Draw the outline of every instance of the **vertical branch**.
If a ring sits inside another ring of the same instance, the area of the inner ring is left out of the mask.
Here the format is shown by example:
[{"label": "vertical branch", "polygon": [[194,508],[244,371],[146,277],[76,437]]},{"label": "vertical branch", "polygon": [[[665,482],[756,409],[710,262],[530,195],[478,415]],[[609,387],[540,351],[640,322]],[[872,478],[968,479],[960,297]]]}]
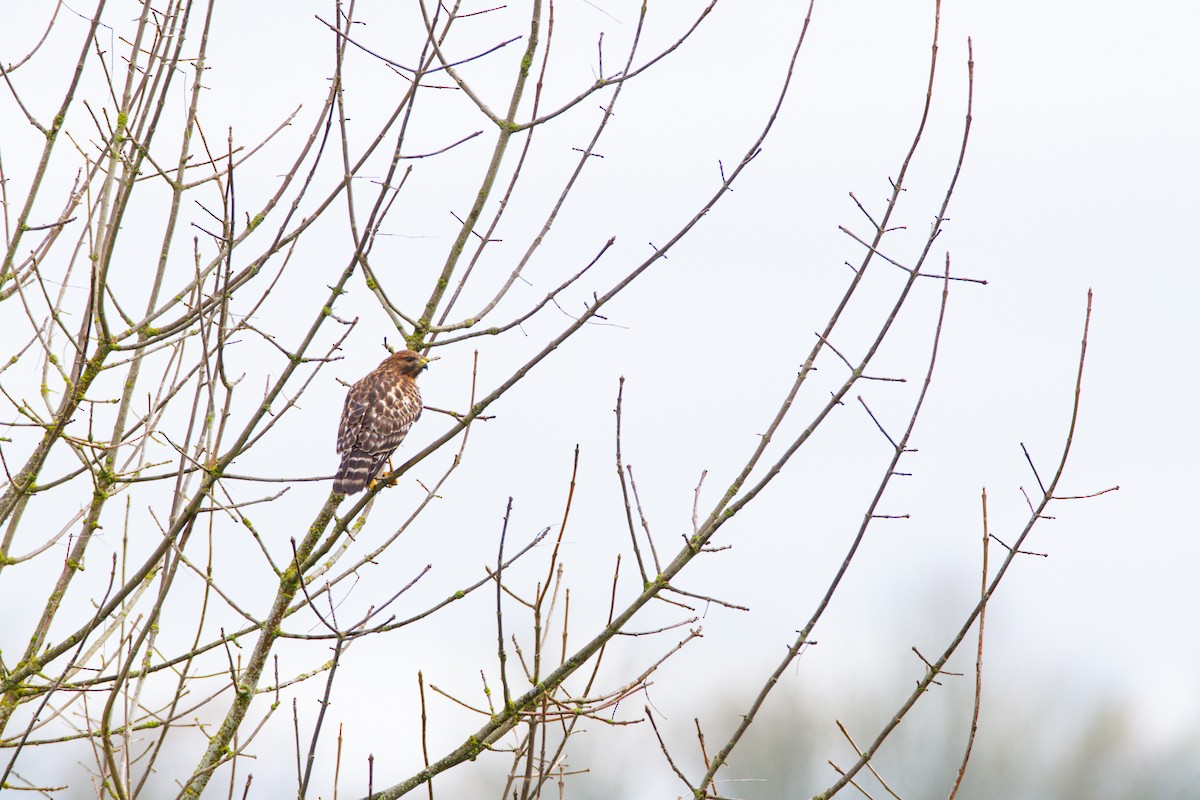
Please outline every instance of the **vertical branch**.
[{"label": "vertical branch", "polygon": [[1054,497],[1054,491],[1064,471],[1073,441],[1081,399],[1081,391],[1092,305],[1092,294],[1089,289],[1071,416],[1057,468],[1040,501],[1032,510],[1022,531],[1016,539],[988,585],[983,597],[967,617],[963,625],[937,660],[927,665],[925,676],[917,682],[916,687],[858,760],[842,777],[818,797],[826,800],[842,788],[870,759],[911,708],[924,693],[968,634],[998,588],[1017,556],[1022,554],[1021,547],[1043,515],[1044,511]]},{"label": "vertical branch", "polygon": [[[512,136],[518,130],[515,120],[538,44],[538,37],[541,24],[541,0],[533,0],[530,21],[530,30],[524,55],[519,64],[516,79],[505,118],[497,122],[498,132],[492,155],[473,203],[452,245],[437,281],[408,344],[411,349],[421,350],[443,296],[450,284],[454,271],[498,177],[500,166]],[[431,42],[435,36],[425,5],[425,0],[421,0],[421,8]],[[434,49],[449,74],[455,74],[435,43]]]},{"label": "vertical branch", "polygon": [[624,376],[620,376],[617,400],[615,411],[616,419],[616,471],[621,489],[626,521],[631,538],[631,542],[637,562],[643,585],[647,584],[649,580],[643,561],[632,515],[632,510],[621,452],[621,431],[623,398]]},{"label": "vertical branch", "polygon": [[[90,25],[75,66],[72,78],[61,103],[49,127],[44,127],[30,116],[30,121],[46,138],[30,188],[14,229],[0,269],[0,289],[8,279],[14,279],[12,273],[15,255],[19,248],[24,233],[29,229],[28,222],[35,201],[41,190],[54,148],[68,112],[72,106],[89,54],[107,0],[97,0],[97,5],[90,19]],[[0,65],[0,73],[8,80],[7,72]]]},{"label": "vertical branch", "polygon": [[965,774],[973,748],[978,727],[982,690],[983,654],[986,614],[986,603],[990,534],[988,529],[987,500],[986,487],[981,491],[982,539],[981,589],[981,605],[979,615],[973,705],[968,737],[963,758],[947,800],[955,800]]},{"label": "vertical branch", "polygon": [[507,656],[504,644],[503,615],[502,608],[503,584],[504,546],[511,513],[513,500],[510,495],[507,502],[502,526],[495,574],[496,590],[496,607],[498,650],[498,658],[503,697],[503,704],[506,709],[510,707],[512,702],[509,685],[507,678]]},{"label": "vertical branch", "polygon": [[[486,247],[490,242],[509,204],[519,180],[523,173],[523,167],[533,145],[535,130],[530,127],[503,196],[496,206],[496,210],[486,231],[482,234],[471,258],[459,279],[455,290],[443,307],[437,323],[438,329],[445,324],[455,304]],[[546,40],[530,113],[531,118],[537,117],[549,61],[554,30],[554,2],[550,0],[548,4],[548,19],[546,29]],[[507,283],[509,285],[525,264],[532,252],[532,245]],[[535,240],[539,243],[549,230],[549,220]]]},{"label": "vertical branch", "polygon": [[339,495],[333,495],[326,502],[304,538],[295,549],[296,554],[281,578],[274,602],[262,625],[261,632],[244,670],[239,673],[235,692],[236,696],[223,722],[210,740],[209,745],[180,794],[180,798],[197,798],[201,796],[215,769],[228,758],[228,749],[242,722],[256,693],[258,683],[272,647],[281,632],[280,625],[304,579],[301,570],[329,523],[340,499]]}]

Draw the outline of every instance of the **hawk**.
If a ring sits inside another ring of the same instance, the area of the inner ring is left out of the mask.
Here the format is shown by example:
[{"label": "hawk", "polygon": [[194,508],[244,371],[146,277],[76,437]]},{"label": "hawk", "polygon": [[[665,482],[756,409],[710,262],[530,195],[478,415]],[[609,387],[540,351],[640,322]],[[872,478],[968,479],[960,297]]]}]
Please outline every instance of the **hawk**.
[{"label": "hawk", "polygon": [[338,430],[337,451],[341,456],[341,462],[334,479],[333,492],[345,495],[356,493],[368,486],[403,440],[412,424],[416,422],[424,408],[415,378],[430,363],[428,359],[411,350],[404,350],[388,357],[374,370],[352,386],[347,395]]}]

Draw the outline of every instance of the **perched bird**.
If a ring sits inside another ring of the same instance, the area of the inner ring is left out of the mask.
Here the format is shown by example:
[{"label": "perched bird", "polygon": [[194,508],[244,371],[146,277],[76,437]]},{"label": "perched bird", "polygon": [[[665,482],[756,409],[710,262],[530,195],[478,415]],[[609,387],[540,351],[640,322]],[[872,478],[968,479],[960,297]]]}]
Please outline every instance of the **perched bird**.
[{"label": "perched bird", "polygon": [[333,492],[345,495],[356,493],[368,486],[403,440],[412,424],[416,422],[424,408],[415,378],[430,363],[428,359],[411,350],[404,350],[388,357],[374,370],[352,386],[347,395],[338,430],[337,451],[341,456],[341,463],[334,479]]}]

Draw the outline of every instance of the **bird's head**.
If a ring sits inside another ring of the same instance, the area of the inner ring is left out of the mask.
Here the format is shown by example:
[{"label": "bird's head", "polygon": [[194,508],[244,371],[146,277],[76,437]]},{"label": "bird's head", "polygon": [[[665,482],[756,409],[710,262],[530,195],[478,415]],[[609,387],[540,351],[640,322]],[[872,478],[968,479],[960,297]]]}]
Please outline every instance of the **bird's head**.
[{"label": "bird's head", "polygon": [[407,375],[415,377],[428,366],[431,361],[436,360],[436,358],[427,358],[411,350],[404,350],[391,355],[387,360],[399,367],[401,373]]}]

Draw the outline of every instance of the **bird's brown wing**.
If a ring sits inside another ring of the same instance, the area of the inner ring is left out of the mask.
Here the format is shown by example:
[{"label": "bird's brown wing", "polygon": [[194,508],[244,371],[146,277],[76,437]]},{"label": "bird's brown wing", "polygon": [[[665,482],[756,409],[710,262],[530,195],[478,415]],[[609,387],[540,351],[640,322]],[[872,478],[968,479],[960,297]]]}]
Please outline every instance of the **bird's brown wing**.
[{"label": "bird's brown wing", "polygon": [[377,369],[353,386],[347,396],[339,426],[337,450],[343,456],[335,484],[335,492],[352,493],[365,487],[378,473],[384,462],[401,443],[411,426],[420,416],[423,406],[417,385],[409,376],[399,376],[387,369]]}]

